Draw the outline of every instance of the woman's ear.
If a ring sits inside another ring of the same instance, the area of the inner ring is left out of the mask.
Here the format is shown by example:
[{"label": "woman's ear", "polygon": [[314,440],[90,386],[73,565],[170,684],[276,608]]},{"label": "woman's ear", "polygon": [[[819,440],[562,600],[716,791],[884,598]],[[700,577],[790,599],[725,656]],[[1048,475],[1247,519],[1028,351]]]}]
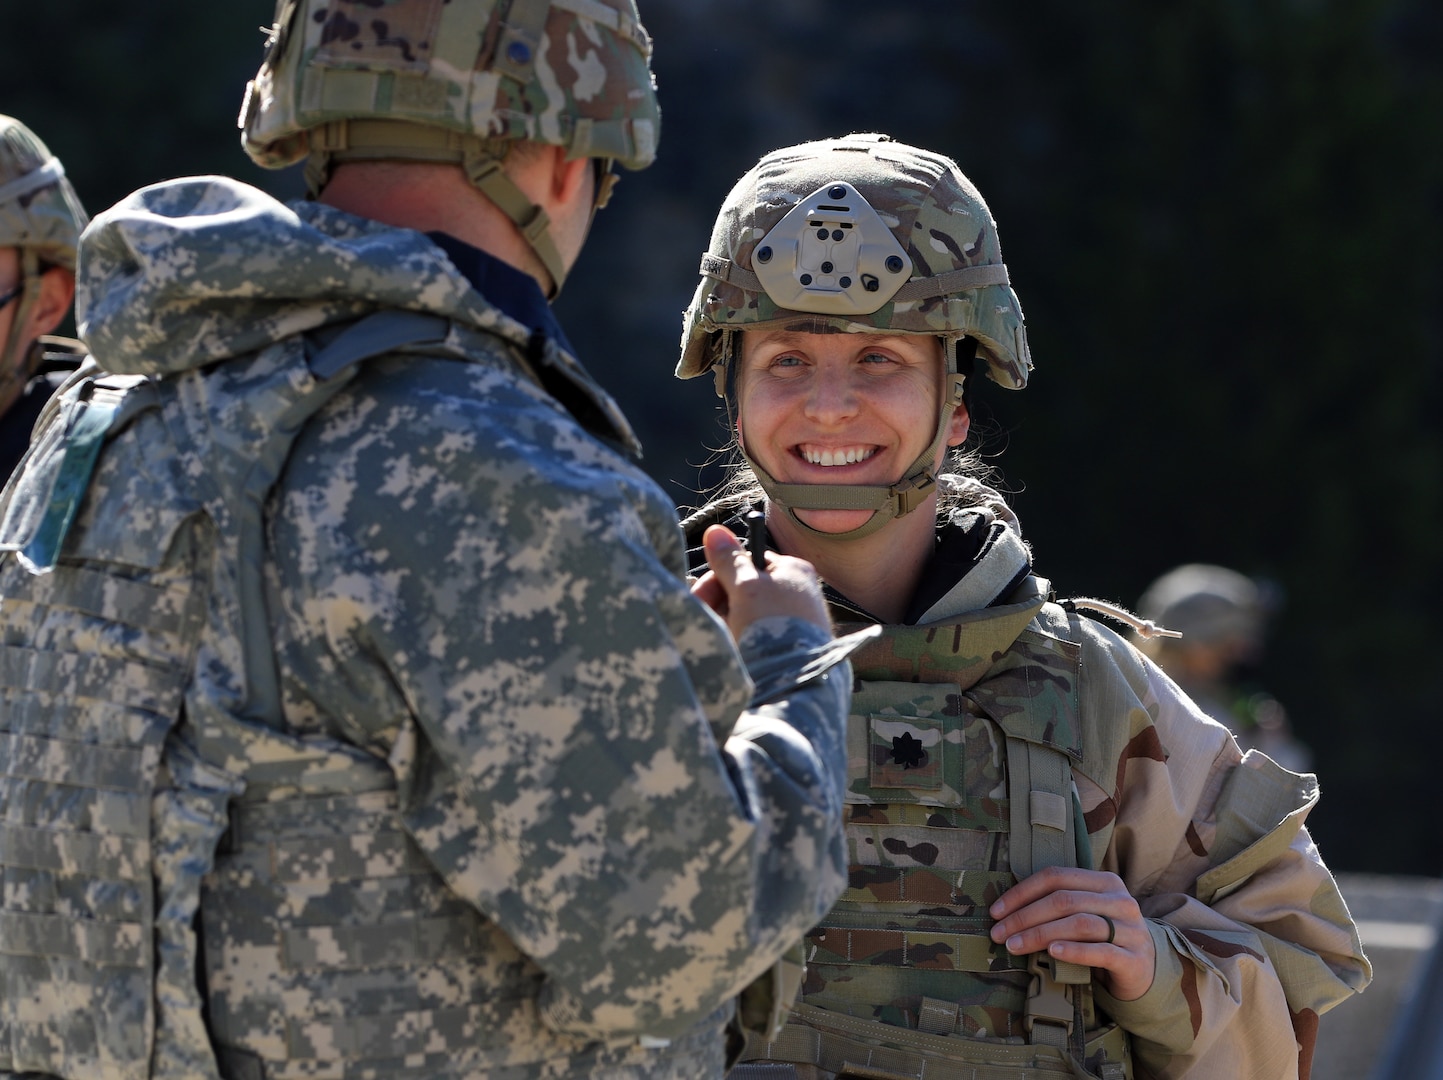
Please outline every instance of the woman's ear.
[{"label": "woman's ear", "polygon": [[970,429],[970,415],[965,404],[959,404],[952,414],[949,420],[947,444],[950,448],[960,446],[965,442]]}]

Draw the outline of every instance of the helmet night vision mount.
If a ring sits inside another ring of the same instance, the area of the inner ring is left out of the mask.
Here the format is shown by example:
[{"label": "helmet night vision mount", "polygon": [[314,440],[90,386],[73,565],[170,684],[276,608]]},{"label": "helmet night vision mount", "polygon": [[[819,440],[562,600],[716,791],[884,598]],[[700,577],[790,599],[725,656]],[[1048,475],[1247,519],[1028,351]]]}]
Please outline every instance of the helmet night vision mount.
[{"label": "helmet night vision mount", "polygon": [[870,315],[886,304],[909,278],[913,264],[908,255],[867,200],[849,183],[839,181],[823,186],[788,212],[760,241],[753,254],[754,273],[765,291],[780,308],[831,315]]}]

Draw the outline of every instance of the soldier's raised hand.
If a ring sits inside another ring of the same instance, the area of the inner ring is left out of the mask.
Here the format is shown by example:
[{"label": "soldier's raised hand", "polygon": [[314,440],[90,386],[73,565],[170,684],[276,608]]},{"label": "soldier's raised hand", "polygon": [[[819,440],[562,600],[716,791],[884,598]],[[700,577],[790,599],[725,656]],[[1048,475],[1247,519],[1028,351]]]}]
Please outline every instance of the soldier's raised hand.
[{"label": "soldier's raised hand", "polygon": [[753,621],[772,616],[791,616],[803,618],[830,631],[831,625],[815,570],[808,561],[774,552],[767,552],[765,570],[757,570],[746,548],[726,526],[712,525],[703,535],[703,545],[710,570],[693,585],[692,592],[722,617],[735,638]]}]

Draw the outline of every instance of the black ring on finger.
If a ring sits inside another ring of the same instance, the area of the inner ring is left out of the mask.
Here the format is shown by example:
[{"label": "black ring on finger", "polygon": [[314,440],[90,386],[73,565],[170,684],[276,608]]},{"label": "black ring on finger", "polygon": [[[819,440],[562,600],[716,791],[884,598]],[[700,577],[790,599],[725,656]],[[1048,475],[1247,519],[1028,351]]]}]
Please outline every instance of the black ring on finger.
[{"label": "black ring on finger", "polygon": [[1115,932],[1116,928],[1112,919],[1105,915],[1098,915],[1107,923],[1108,933],[1105,944],[1113,944],[1115,940]]}]

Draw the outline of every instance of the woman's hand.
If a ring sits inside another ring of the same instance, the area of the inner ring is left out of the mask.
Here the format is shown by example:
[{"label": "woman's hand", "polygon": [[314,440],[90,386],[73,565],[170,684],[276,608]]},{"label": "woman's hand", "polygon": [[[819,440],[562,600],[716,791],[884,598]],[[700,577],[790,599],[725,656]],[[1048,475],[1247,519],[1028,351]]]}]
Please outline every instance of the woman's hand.
[{"label": "woman's hand", "polygon": [[1011,954],[1024,955],[1045,950],[1054,958],[1097,969],[1097,979],[1119,1002],[1139,999],[1152,985],[1156,956],[1152,935],[1134,897],[1115,874],[1088,869],[1047,868],[1020,881],[991,906],[989,913],[998,920],[990,932],[993,942],[1003,943]]}]

